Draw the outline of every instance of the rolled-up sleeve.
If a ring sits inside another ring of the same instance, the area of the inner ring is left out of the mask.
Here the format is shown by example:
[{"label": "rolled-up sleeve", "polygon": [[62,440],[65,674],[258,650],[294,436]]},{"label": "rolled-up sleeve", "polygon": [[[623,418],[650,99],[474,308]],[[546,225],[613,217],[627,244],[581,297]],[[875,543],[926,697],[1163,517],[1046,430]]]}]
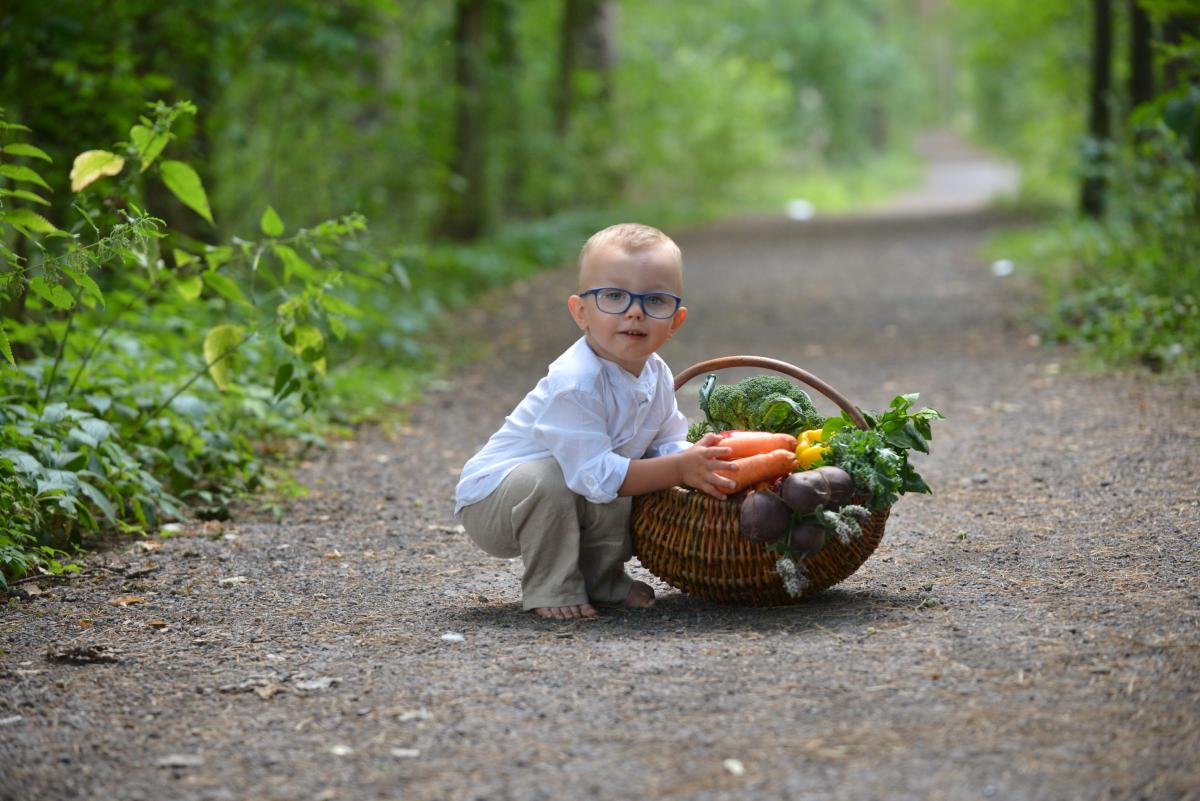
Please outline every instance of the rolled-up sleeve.
[{"label": "rolled-up sleeve", "polygon": [[617,498],[628,471],[630,460],[614,452],[612,440],[607,430],[605,410],[600,399],[589,393],[576,390],[570,390],[558,394],[549,400],[535,421],[531,432],[535,441],[551,453],[561,467],[568,488],[594,503],[607,503]]}]

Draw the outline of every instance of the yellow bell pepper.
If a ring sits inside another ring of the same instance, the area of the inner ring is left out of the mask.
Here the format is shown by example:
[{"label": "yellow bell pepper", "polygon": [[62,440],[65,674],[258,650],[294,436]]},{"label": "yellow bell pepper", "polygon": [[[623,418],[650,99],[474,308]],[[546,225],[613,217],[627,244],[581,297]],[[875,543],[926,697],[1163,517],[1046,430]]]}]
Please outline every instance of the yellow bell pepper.
[{"label": "yellow bell pepper", "polygon": [[826,446],[816,445],[810,445],[807,447],[802,443],[797,450],[797,457],[800,467],[806,470],[811,468],[818,462],[823,460],[825,454],[829,452],[830,448]]}]

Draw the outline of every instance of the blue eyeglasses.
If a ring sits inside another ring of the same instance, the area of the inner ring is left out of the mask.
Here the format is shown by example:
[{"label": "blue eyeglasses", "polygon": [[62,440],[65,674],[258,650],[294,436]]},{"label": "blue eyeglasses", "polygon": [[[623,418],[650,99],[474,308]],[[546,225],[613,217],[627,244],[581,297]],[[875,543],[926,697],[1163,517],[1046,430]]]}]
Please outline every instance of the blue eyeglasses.
[{"label": "blue eyeglasses", "polygon": [[666,292],[656,292],[641,294],[614,287],[604,287],[590,289],[579,293],[580,297],[595,295],[597,308],[602,312],[610,314],[624,314],[631,306],[635,300],[639,302],[642,310],[646,316],[657,319],[667,319],[672,317],[679,308],[681,301],[679,296]]}]

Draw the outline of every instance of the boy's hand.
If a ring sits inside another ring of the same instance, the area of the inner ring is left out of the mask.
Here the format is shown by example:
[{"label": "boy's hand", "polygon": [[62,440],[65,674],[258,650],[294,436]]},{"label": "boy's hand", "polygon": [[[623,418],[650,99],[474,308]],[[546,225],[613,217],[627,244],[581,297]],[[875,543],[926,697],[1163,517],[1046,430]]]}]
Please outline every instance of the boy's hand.
[{"label": "boy's hand", "polygon": [[730,447],[712,447],[720,438],[718,434],[708,432],[689,449],[680,454],[682,481],[686,485],[700,490],[713,497],[723,500],[727,497],[726,492],[736,486],[736,481],[725,476],[718,475],[716,471],[735,472],[739,469],[736,463],[727,459],[733,453]]}]

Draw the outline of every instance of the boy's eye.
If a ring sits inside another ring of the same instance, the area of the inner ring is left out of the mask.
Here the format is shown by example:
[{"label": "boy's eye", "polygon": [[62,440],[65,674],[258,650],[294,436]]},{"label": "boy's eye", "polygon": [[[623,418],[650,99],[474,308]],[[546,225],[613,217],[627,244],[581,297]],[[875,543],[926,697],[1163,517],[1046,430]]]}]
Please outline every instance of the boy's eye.
[{"label": "boy's eye", "polygon": [[615,302],[620,302],[625,300],[627,296],[625,292],[621,291],[609,291],[604,294],[604,299]]},{"label": "boy's eye", "polygon": [[653,306],[658,306],[665,305],[667,301],[666,296],[655,294],[645,296],[645,302]]}]

